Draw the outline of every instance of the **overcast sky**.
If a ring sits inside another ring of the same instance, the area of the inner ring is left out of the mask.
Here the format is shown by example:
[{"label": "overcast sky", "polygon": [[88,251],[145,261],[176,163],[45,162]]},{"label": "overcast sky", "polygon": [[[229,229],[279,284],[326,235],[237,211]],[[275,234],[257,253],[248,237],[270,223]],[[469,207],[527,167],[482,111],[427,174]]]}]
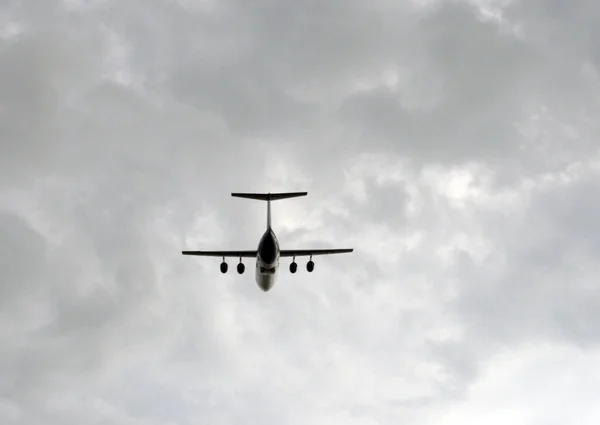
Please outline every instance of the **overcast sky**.
[{"label": "overcast sky", "polygon": [[[190,425],[194,424],[385,425],[597,425],[600,421],[600,225],[600,162],[598,138],[600,134],[600,3],[595,0],[364,1],[254,0],[1,0],[0,9],[0,423],[8,425]],[[353,254],[315,258],[315,272],[306,273],[304,257],[295,276],[288,272],[289,259],[282,259],[278,285],[264,294],[248,272],[220,274],[218,258],[183,257],[182,249],[254,249],[265,226],[266,204],[230,197],[232,191],[299,191],[309,196],[273,204],[273,224],[283,248],[354,247]]]}]

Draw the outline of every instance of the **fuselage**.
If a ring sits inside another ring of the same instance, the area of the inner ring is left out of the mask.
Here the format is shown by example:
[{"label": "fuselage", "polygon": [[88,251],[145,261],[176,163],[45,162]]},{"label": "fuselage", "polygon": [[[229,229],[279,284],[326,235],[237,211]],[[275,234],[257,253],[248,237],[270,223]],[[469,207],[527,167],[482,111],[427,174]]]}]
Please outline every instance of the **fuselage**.
[{"label": "fuselage", "polygon": [[276,283],[279,263],[280,253],[279,242],[273,230],[269,225],[260,240],[257,251],[255,278],[258,285],[265,292],[270,290],[274,285]]}]

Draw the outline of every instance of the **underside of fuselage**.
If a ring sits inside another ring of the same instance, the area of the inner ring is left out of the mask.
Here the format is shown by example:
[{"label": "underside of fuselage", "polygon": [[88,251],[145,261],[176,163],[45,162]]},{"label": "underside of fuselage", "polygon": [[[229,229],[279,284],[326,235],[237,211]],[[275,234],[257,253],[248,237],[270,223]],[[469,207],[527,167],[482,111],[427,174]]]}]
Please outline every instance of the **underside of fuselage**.
[{"label": "underside of fuselage", "polygon": [[277,279],[277,275],[279,262],[279,244],[275,234],[271,228],[268,228],[260,240],[257,251],[256,272],[256,281],[259,287],[265,292],[270,290],[274,285]]},{"label": "underside of fuselage", "polygon": [[256,281],[260,289],[264,291],[265,292],[269,291],[274,285],[276,281],[277,277],[277,271],[274,272],[276,273],[270,274],[261,274],[261,273],[257,271],[256,276]]}]

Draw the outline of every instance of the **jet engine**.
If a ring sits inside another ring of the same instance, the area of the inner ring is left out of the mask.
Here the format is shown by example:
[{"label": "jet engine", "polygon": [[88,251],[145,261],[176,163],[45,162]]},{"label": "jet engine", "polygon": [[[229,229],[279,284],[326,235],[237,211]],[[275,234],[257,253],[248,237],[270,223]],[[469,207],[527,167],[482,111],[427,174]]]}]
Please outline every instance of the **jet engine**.
[{"label": "jet engine", "polygon": [[244,264],[240,262],[237,266],[237,270],[238,274],[243,274],[245,270],[245,266]]},{"label": "jet engine", "polygon": [[294,262],[290,263],[289,269],[292,274],[295,273],[296,273],[297,269],[297,264],[294,260]]},{"label": "jet engine", "polygon": [[220,265],[220,269],[223,274],[227,273],[228,269],[228,265],[224,260]]},{"label": "jet engine", "polygon": [[309,262],[307,262],[306,268],[308,272],[312,272],[314,269],[314,263],[311,259]]}]

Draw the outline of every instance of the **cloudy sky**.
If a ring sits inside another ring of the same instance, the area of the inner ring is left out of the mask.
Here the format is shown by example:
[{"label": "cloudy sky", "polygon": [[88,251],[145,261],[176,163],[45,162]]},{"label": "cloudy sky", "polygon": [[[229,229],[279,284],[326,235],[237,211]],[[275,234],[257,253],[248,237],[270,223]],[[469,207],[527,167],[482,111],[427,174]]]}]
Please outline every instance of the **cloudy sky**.
[{"label": "cloudy sky", "polygon": [[[1,0],[0,15],[0,423],[10,425],[138,425],[236,424],[345,425],[597,425],[600,421],[600,283],[600,196],[600,123],[600,3],[594,0],[348,1],[270,0]],[[181,249],[254,249],[265,226],[265,204],[231,197],[233,191],[290,191],[308,190],[308,197],[274,203],[273,225],[284,248],[355,247],[354,254],[316,258],[315,273],[307,274],[303,258],[297,274],[291,276],[283,259],[278,285],[264,294],[249,273],[220,275],[218,259],[180,256]]]}]

